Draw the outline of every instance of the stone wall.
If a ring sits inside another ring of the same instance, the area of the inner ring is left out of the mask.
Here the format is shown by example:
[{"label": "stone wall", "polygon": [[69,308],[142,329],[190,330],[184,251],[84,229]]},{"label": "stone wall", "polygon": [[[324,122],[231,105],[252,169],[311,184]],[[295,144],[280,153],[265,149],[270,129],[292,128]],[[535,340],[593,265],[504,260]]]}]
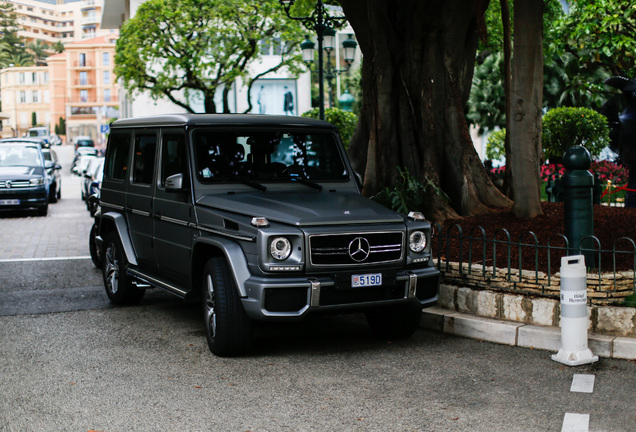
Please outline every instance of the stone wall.
[{"label": "stone wall", "polygon": [[[480,316],[508,320],[543,326],[560,327],[560,302],[556,299],[500,292],[484,289],[474,289],[469,287],[450,285],[446,276],[444,282],[440,287],[439,298],[439,305],[444,308],[464,313],[469,313]],[[593,332],[632,337],[636,336],[636,308],[598,305],[590,305],[588,309],[588,331]]]},{"label": "stone wall", "polygon": [[[447,263],[442,261],[440,268],[444,275],[443,279],[446,283],[475,288],[506,292],[516,292],[526,295],[535,295],[550,298],[559,298],[561,281],[559,273],[548,275],[543,272],[522,270],[520,275],[519,269],[503,269],[499,268],[493,273],[493,268],[474,264],[469,267],[468,263],[461,264],[454,262]],[[590,273],[587,276],[588,291],[587,289],[588,302],[593,305],[619,305],[624,302],[627,297],[634,295],[636,282],[633,270],[608,274]]]}]

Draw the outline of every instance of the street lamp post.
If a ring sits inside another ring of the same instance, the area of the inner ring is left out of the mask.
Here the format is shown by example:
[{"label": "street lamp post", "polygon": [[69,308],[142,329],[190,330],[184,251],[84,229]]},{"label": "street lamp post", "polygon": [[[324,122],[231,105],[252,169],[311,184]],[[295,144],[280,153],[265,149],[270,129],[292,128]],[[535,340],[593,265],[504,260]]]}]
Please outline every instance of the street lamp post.
[{"label": "street lamp post", "polygon": [[[328,33],[328,36],[335,34],[333,29],[342,27],[346,21],[346,17],[333,17],[329,15],[322,0],[318,0],[315,8],[309,17],[295,17],[290,14],[290,9],[296,0],[279,0],[287,15],[290,19],[299,21],[309,30],[316,32],[318,43],[318,64],[319,96],[319,105],[320,119],[324,121],[324,81],[323,58],[323,47],[326,30],[334,33]],[[303,60],[310,62],[313,58],[313,43],[308,37],[301,45],[303,52]]]}]

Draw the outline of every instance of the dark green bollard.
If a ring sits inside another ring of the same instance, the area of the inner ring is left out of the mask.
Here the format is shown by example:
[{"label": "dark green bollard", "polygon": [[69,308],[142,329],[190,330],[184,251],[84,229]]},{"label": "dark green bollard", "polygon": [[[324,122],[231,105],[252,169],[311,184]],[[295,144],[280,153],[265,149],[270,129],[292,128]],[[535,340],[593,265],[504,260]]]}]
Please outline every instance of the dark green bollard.
[{"label": "dark green bollard", "polygon": [[[594,243],[592,238],[581,239],[587,236],[593,236],[594,232],[593,215],[593,199],[594,177],[588,170],[591,165],[591,158],[589,152],[582,146],[573,146],[566,151],[563,157],[563,164],[567,171],[562,178],[564,205],[564,212],[565,234],[569,242],[569,255],[576,255],[581,254],[585,256],[585,263],[588,268],[595,268],[595,262],[593,249]],[[590,249],[582,252],[581,248]]]}]

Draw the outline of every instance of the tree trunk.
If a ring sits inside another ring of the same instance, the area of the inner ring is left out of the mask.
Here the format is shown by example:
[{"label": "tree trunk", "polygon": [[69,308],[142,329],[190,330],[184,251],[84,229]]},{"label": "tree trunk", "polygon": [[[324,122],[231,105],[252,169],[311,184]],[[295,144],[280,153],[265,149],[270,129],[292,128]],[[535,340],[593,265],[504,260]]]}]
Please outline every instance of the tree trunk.
[{"label": "tree trunk", "polygon": [[533,218],[542,214],[540,202],[540,165],[542,157],[541,142],[542,94],[543,84],[543,51],[542,47],[543,17],[543,0],[529,0],[514,2],[514,49],[512,69],[512,99],[510,117],[510,139],[511,151],[509,165],[511,169],[512,190],[515,201],[513,208],[515,216],[519,218]]},{"label": "tree trunk", "polygon": [[512,41],[510,23],[510,13],[508,0],[500,0],[502,25],[503,31],[504,75],[505,110],[506,116],[506,134],[504,143],[505,155],[508,166],[504,173],[504,182],[503,191],[509,198],[514,200],[512,189],[511,169],[509,164],[511,152],[510,141],[510,123],[511,91],[511,66],[512,52],[511,45]]},{"label": "tree trunk", "polygon": [[364,172],[364,193],[370,196],[383,187],[395,184],[399,175],[397,167],[406,168],[412,176],[422,181],[429,178],[450,197],[450,204],[431,191],[428,208],[421,209],[430,219],[441,221],[448,217],[485,213],[492,207],[510,207],[512,203],[493,186],[473,146],[464,112],[471,85],[478,37],[478,17],[483,15],[488,2],[457,0],[414,1],[408,0],[367,0],[362,7],[358,0],[339,0],[355,32],[364,58],[362,76],[363,103],[360,122],[349,149],[356,169]]}]

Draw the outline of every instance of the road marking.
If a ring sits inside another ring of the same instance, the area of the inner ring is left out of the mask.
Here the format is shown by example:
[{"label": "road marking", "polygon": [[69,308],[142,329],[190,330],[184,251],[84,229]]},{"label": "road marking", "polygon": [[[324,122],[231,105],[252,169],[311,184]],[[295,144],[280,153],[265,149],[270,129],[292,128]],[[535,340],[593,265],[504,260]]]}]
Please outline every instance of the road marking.
[{"label": "road marking", "polygon": [[574,374],[572,383],[570,391],[572,392],[587,393],[593,393],[595,379],[595,375],[585,374]]},{"label": "road marking", "polygon": [[0,259],[0,263],[7,263],[28,262],[51,261],[59,261],[82,260],[92,259],[90,256],[72,256],[70,257],[59,257],[37,258],[27,258],[5,259]]},{"label": "road marking", "polygon": [[589,428],[589,415],[587,414],[566,413],[565,416],[562,427],[561,432],[588,432]]}]

